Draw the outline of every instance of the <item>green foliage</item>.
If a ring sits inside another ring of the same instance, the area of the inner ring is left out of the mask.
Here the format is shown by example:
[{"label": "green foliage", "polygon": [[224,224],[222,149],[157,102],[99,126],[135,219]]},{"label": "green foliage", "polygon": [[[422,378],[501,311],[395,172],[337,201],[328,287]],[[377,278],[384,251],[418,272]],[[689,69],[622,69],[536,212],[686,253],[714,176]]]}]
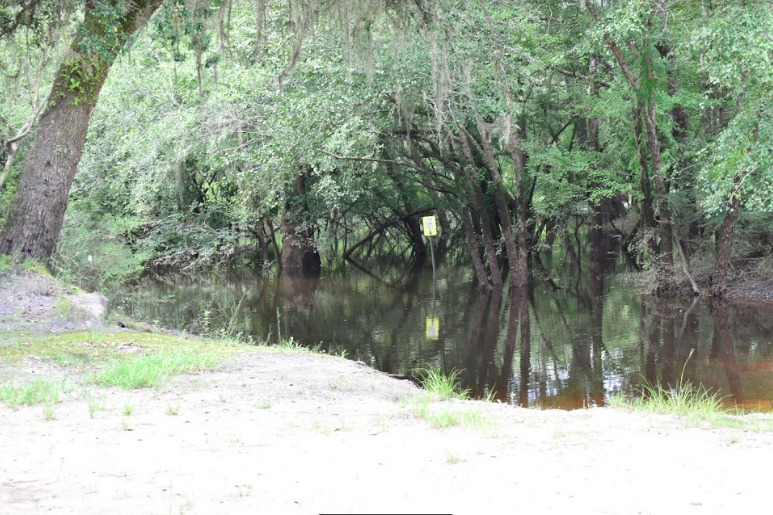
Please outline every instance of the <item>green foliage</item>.
[{"label": "green foliage", "polygon": [[99,220],[91,219],[87,214],[72,209],[66,218],[56,253],[52,258],[51,265],[56,274],[70,283],[89,290],[98,290],[109,294],[119,286],[139,277],[144,269],[147,258],[147,254],[130,246],[132,233],[136,228],[132,219],[107,216]]},{"label": "green foliage", "polygon": [[89,3],[85,21],[79,26],[78,31],[80,38],[78,42],[78,50],[81,54],[91,56],[108,63],[112,63],[123,48],[127,37],[125,24],[127,11],[136,7],[119,0],[110,0],[106,1]]},{"label": "green foliage", "polygon": [[749,211],[773,212],[771,200],[773,192],[773,105],[770,99],[773,92],[773,39],[767,29],[773,21],[773,14],[765,1],[746,7],[723,5],[707,24],[696,29],[691,49],[696,56],[700,52],[700,67],[714,89],[723,89],[723,98],[707,98],[706,102],[717,106],[730,120],[717,137],[704,148],[701,157],[704,163],[699,180],[701,189],[704,194],[703,207],[709,216],[726,212],[730,197],[737,196]]},{"label": "green foliage", "polygon": [[153,29],[152,36],[154,40],[159,41],[170,54],[174,62],[184,62],[187,56],[182,50],[206,51],[209,47],[212,37],[211,33],[207,30],[206,20],[213,15],[214,9],[210,2],[188,2],[184,0],[169,0],[164,2],[153,20]]},{"label": "green foliage", "polygon": [[[494,192],[502,185],[515,222],[514,197],[524,190],[528,227],[565,228],[569,219],[587,223],[589,210],[608,201],[618,207],[614,214],[634,221],[642,212],[646,186],[653,189],[650,153],[637,108],[654,104],[661,158],[674,225],[681,235],[693,224],[714,230],[733,195],[742,199],[742,222],[754,219],[757,231],[773,199],[771,95],[773,79],[770,2],[712,4],[631,0],[595,5],[600,18],[597,22],[581,2],[446,2],[433,0],[419,5],[357,2],[333,11],[318,3],[265,3],[262,15],[251,2],[229,3],[227,16],[220,2],[165,1],[146,32],[130,42],[131,53],[115,54],[125,44],[122,22],[130,2],[95,2],[80,29],[79,52],[113,65],[92,118],[54,268],[59,272],[100,288],[132,279],[148,268],[196,271],[265,266],[278,256],[282,215],[306,234],[332,266],[345,248],[384,224],[373,248],[406,255],[415,251],[409,230],[397,221],[410,211],[441,210],[449,221],[449,238],[461,238],[461,215],[473,199],[463,168],[469,166],[480,182],[489,216],[495,214]],[[0,62],[8,94],[0,100],[0,137],[7,141],[36,111],[35,92],[46,91],[61,49],[59,36],[75,27],[74,4],[43,1],[35,25],[0,37]],[[470,164],[461,145],[463,126],[477,144],[489,144],[502,180],[495,179],[475,147]],[[0,221],[19,176],[30,138],[23,141],[0,195]],[[89,91],[87,62],[69,61],[68,89],[80,97]],[[527,156],[524,184],[517,184],[511,137],[519,126],[519,146]],[[605,36],[614,39],[639,88],[630,87]],[[8,27],[23,4],[14,1],[0,8],[0,28]],[[299,177],[304,177],[304,194],[292,193]]]}]

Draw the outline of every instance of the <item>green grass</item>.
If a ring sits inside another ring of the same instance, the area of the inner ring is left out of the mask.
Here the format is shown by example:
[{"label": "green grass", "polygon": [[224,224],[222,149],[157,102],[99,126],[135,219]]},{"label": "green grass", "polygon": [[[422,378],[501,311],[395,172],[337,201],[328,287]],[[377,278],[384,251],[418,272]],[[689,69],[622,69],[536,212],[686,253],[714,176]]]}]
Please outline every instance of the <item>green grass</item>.
[{"label": "green grass", "polygon": [[75,310],[75,307],[71,299],[63,295],[58,297],[53,306],[54,311],[58,316],[63,317],[69,317],[73,315]]},{"label": "green grass", "polygon": [[456,370],[452,370],[448,375],[444,374],[439,368],[431,367],[419,372],[419,379],[422,386],[425,390],[440,397],[442,399],[467,399],[469,396],[469,389],[461,389],[460,385],[461,381],[459,377],[460,371]]},{"label": "green grass", "polygon": [[704,418],[708,418],[727,411],[723,407],[722,398],[717,394],[689,382],[681,383],[671,388],[665,388],[659,385],[646,385],[642,387],[642,392],[640,396],[628,397],[621,394],[610,395],[607,399],[607,403],[612,406],[650,412],[671,414],[683,416],[698,416]]},{"label": "green grass", "polygon": [[143,355],[113,360],[103,371],[92,376],[91,380],[101,386],[117,386],[125,389],[150,388],[162,386],[170,377],[181,374],[213,369],[217,366],[219,361],[214,353],[200,348],[168,348]]},{"label": "green grass", "polygon": [[161,333],[96,331],[95,330],[56,334],[34,334],[29,331],[3,332],[4,345],[0,345],[0,359],[5,363],[15,363],[31,357],[53,360],[62,366],[104,362],[125,356],[127,349],[168,347],[172,348],[211,344],[212,351],[221,354],[229,354],[242,351],[248,351],[252,348],[245,345],[231,345],[227,342],[209,340],[183,335],[173,335]]},{"label": "green grass", "polygon": [[96,414],[100,411],[105,410],[105,404],[104,399],[95,399],[89,391],[84,391],[83,396],[87,403],[90,418],[95,418]]},{"label": "green grass", "polygon": [[739,429],[744,432],[773,433],[773,420],[766,417],[760,418],[745,416],[743,412],[733,407],[724,406],[722,397],[701,387],[697,387],[689,382],[680,382],[677,387],[667,389],[659,386],[644,386],[641,396],[631,397],[620,394],[614,394],[607,397],[607,404],[613,407],[636,410],[643,412],[669,414],[684,418],[688,423],[697,425],[706,424],[716,428]]},{"label": "green grass", "polygon": [[52,402],[46,402],[44,408],[44,416],[45,420],[50,421],[55,419],[56,417]]},{"label": "green grass", "polygon": [[614,394],[607,397],[607,404],[616,407],[622,407],[635,410],[669,414],[707,420],[715,419],[719,416],[728,414],[728,410],[723,407],[723,398],[716,392],[712,392],[705,388],[684,380],[686,366],[693,354],[692,350],[683,367],[679,380],[675,386],[666,388],[661,385],[646,384],[641,387],[641,395],[632,397],[625,396],[621,394]]},{"label": "green grass", "polygon": [[13,269],[13,263],[12,256],[8,255],[0,255],[0,272],[9,271]]},{"label": "green grass", "polygon": [[274,346],[278,349],[285,351],[302,352],[310,352],[310,349],[304,346],[299,342],[290,337],[289,339],[284,339]]},{"label": "green grass", "polygon": [[492,427],[492,422],[488,419],[478,410],[469,408],[465,409],[457,406],[450,407],[441,402],[433,402],[431,396],[427,395],[421,395],[414,398],[412,404],[412,408],[413,416],[429,423],[431,427],[440,429],[457,426],[468,428],[486,429]]},{"label": "green grass", "polygon": [[59,384],[45,380],[39,379],[34,381],[25,383],[18,385],[8,385],[0,386],[0,401],[5,403],[13,407],[20,405],[28,405],[49,404],[59,402],[64,390],[64,383]]}]

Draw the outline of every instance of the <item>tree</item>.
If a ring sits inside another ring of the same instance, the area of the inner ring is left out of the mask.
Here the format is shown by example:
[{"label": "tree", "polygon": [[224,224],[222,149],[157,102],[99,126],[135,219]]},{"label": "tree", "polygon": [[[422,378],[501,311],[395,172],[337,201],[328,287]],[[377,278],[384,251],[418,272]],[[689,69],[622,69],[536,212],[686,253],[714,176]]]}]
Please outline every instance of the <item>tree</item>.
[{"label": "tree", "polygon": [[91,116],[103,84],[115,59],[133,35],[143,27],[164,0],[135,0],[131,2],[112,0],[101,2],[88,0],[85,5],[83,18],[69,52],[57,73],[18,187],[0,238],[0,253],[13,255],[20,259],[30,258],[47,261],[54,250],[62,225],[72,182],[76,174]]},{"label": "tree", "polygon": [[[722,114],[716,137],[703,149],[705,158],[699,178],[699,187],[705,195],[702,206],[709,218],[722,218],[716,235],[715,264],[712,276],[711,296],[724,297],[727,287],[727,276],[735,232],[743,209],[759,215],[773,212],[773,103],[770,98],[773,87],[773,41],[769,29],[773,21],[770,2],[759,2],[752,5],[727,5],[718,7],[708,14],[705,23],[695,29],[692,50],[698,57],[706,86],[706,103]],[[714,122],[711,112],[707,109],[707,123]],[[718,90],[721,95],[711,95]]]}]

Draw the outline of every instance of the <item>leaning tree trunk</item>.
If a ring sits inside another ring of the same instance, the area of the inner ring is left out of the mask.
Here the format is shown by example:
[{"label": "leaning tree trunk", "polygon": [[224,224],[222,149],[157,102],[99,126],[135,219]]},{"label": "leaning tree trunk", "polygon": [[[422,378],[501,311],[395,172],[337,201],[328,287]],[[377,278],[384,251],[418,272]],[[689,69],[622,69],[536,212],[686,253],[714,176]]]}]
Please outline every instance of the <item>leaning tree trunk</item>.
[{"label": "leaning tree trunk", "polygon": [[119,0],[110,0],[116,9],[126,4],[126,11],[119,17],[108,19],[96,12],[97,8],[92,1],[86,2],[84,21],[67,57],[59,68],[22,175],[0,238],[0,254],[10,254],[21,260],[29,258],[47,261],[53,252],[61,230],[71,185],[75,177],[85,141],[91,115],[112,63],[131,36],[144,26],[163,0],[136,0],[130,4]]},{"label": "leaning tree trunk", "polygon": [[489,265],[493,287],[498,288],[503,285],[502,275],[499,267],[492,230],[493,222],[490,218],[486,207],[483,192],[477,175],[474,171],[474,158],[470,142],[476,141],[463,126],[459,125],[461,134],[459,138],[465,162],[462,166],[463,173],[465,173],[471,194],[472,208],[473,215],[478,215],[484,244],[484,249]]},{"label": "leaning tree trunk", "polygon": [[[505,190],[499,167],[490,142],[490,136],[486,124],[480,116],[476,116],[477,129],[480,135],[480,144],[478,148],[485,167],[489,170],[494,186],[494,194],[495,204],[499,215],[505,242],[511,281],[516,285],[521,286],[517,281],[518,276],[517,271],[518,255],[516,247],[516,241],[514,233]],[[469,133],[466,133],[472,144],[476,143]]]}]

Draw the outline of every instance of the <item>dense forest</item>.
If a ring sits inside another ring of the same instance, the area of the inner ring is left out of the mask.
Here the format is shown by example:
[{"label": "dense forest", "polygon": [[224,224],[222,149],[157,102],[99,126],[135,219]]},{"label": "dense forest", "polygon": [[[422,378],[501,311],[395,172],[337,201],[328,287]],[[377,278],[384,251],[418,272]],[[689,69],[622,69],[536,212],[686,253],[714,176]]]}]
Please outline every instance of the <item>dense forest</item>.
[{"label": "dense forest", "polygon": [[0,164],[0,252],[18,260],[31,258],[47,262],[55,271],[89,277],[97,284],[126,280],[152,269],[192,273],[250,268],[256,271],[313,274],[340,267],[344,260],[365,261],[389,255],[400,256],[416,268],[425,267],[429,252],[420,217],[435,214],[439,223],[438,255],[470,266],[481,288],[526,287],[538,252],[558,245],[569,253],[589,249],[593,274],[607,251],[620,252],[633,267],[650,273],[652,290],[664,295],[680,291],[723,296],[732,271],[771,276],[773,219],[773,2],[732,0],[409,0],[11,0],[0,5]]}]

